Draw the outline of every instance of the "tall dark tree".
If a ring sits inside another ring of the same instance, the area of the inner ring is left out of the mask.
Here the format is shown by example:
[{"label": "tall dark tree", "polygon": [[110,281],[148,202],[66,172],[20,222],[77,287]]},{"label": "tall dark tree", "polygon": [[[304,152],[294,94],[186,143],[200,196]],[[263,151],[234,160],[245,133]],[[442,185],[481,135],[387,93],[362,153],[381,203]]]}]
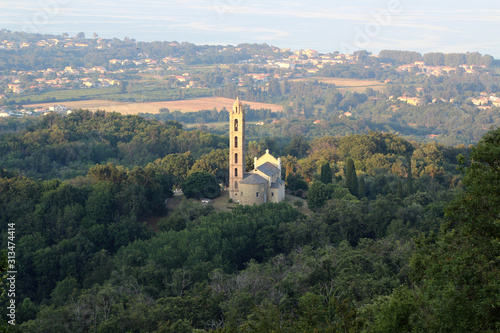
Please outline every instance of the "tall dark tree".
[{"label": "tall dark tree", "polygon": [[412,165],[411,167],[411,156],[408,156],[407,159],[408,163],[407,170],[407,194],[409,195],[413,194],[414,191],[413,186]]},{"label": "tall dark tree", "polygon": [[359,188],[354,162],[351,158],[347,158],[346,161],[345,169],[346,181],[346,186],[349,190],[352,195],[357,196],[358,196],[358,186]]},{"label": "tall dark tree", "polygon": [[332,182],[332,171],[330,166],[329,163],[324,163],[321,169],[321,175],[320,179],[322,183],[327,184],[333,183]]},{"label": "tall dark tree", "polygon": [[320,182],[316,181],[311,185],[308,191],[307,196],[307,201],[308,207],[312,210],[316,210],[320,209],[331,196],[331,192],[329,190],[328,186]]},{"label": "tall dark tree", "polygon": [[361,198],[359,199],[366,197],[366,187],[365,180],[364,176],[361,176],[359,180],[358,194],[358,198]]},{"label": "tall dark tree", "polygon": [[403,189],[401,180],[398,180],[397,193],[398,198],[402,199],[403,197]]}]

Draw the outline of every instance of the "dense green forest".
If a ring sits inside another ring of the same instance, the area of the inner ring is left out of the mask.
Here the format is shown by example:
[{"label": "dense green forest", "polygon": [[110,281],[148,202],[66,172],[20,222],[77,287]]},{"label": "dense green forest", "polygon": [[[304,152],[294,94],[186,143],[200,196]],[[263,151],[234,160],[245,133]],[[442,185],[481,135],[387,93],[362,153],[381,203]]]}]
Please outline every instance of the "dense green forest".
[{"label": "dense green forest", "polygon": [[2,156],[0,167],[15,170],[29,177],[46,179],[59,178],[65,179],[85,175],[90,167],[97,163],[104,164],[109,162],[129,167],[140,165],[144,166],[170,154],[191,154],[196,157],[215,149],[227,149],[227,143],[224,137],[197,131],[182,131],[182,125],[175,121],[160,122],[156,121],[148,121],[138,116],[121,116],[115,113],[78,111],[67,117],[54,114],[46,115],[37,123],[27,127],[24,131],[4,134],[0,144],[0,152]]},{"label": "dense green forest", "polygon": [[[80,110],[66,117],[48,114],[35,123],[21,124],[17,132],[1,134],[0,217],[3,250],[7,248],[8,224],[15,224],[17,253],[16,326],[10,327],[13,332],[436,332],[495,332],[499,330],[499,238],[500,130],[491,130],[473,147],[413,142],[393,134],[379,132],[312,139],[297,135],[290,139],[270,136],[248,142],[248,162],[268,149],[282,157],[283,177],[295,198],[284,203],[219,210],[195,200],[184,200],[171,212],[164,205],[177,186],[192,190],[199,183],[214,184],[227,182],[227,137],[187,130],[173,120],[162,122],[132,116]],[[159,217],[157,230],[146,222]],[[2,309],[8,300],[4,294]]]}]

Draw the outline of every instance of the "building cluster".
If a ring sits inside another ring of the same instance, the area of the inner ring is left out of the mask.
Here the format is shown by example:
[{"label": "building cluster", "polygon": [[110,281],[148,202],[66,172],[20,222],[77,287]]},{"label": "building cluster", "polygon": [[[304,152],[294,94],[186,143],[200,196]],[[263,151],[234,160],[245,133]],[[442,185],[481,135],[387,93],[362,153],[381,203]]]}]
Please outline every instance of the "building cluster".
[{"label": "building cluster", "polygon": [[[104,67],[100,66],[95,66],[91,68],[69,66],[61,70],[50,68],[40,70],[24,71],[17,71],[13,74],[5,75],[0,75],[0,82],[4,83],[4,89],[0,91],[3,95],[8,93],[17,94],[21,94],[27,91],[31,91],[38,92],[46,90],[98,87],[107,87],[115,85],[120,85],[120,81],[110,75]],[[30,81],[22,80],[22,76],[34,78]]]},{"label": "building cluster", "polygon": [[[183,57],[178,56],[154,57],[138,49],[136,59],[121,59],[115,58],[108,60],[108,64],[103,66],[83,67],[67,66],[63,69],[48,68],[39,70],[3,72],[0,76],[0,99],[20,98],[45,91],[93,88],[104,88],[121,85],[124,80],[136,82],[151,78],[162,80],[172,88],[192,88],[205,89],[214,87],[213,82],[203,78],[198,67],[186,65]],[[244,53],[251,55],[249,58],[230,65],[231,69],[238,70],[244,74],[226,77],[216,85],[229,83],[244,87],[258,86],[264,90],[268,89],[273,79],[281,80],[296,79],[315,75],[327,66],[358,64],[360,54],[320,53],[316,50],[308,49],[295,51],[273,47],[253,50],[250,48],[228,46],[215,49],[211,48],[196,50],[194,57],[212,56],[214,52],[219,52],[224,56]],[[67,38],[59,39],[53,38],[27,42],[4,40],[0,41],[0,49],[16,49],[37,47],[80,48],[92,47],[101,48],[113,48],[112,41],[96,38],[92,39]],[[441,66],[426,66],[422,60],[410,64],[399,66],[396,71],[409,71],[418,75],[433,75],[438,76],[458,72],[474,74],[478,71],[476,67],[461,65],[457,67]],[[500,105],[496,96],[481,96],[469,100],[482,109]],[[401,96],[396,99],[411,105],[422,105],[431,101],[421,98],[421,93],[416,96]],[[377,63],[373,66],[385,68],[394,66],[386,63]],[[433,102],[453,102],[434,98]],[[177,47],[181,44],[171,41],[170,46]],[[364,68],[371,68],[366,64]]]},{"label": "building cluster", "polygon": [[0,107],[0,118],[9,117],[35,116],[39,116],[48,114],[54,112],[63,115],[68,115],[73,111],[69,109],[64,105],[60,104],[56,104],[47,108],[43,107],[39,107],[32,109],[11,110],[7,108]]},{"label": "building cluster", "polygon": [[417,75],[436,76],[448,75],[449,74],[455,72],[455,73],[462,72],[469,74],[474,74],[478,72],[472,66],[463,64],[456,67],[446,66],[431,66],[425,65],[424,61],[417,61],[411,64],[405,64],[398,67],[395,71],[402,72],[412,72]]},{"label": "building cluster", "polygon": [[494,94],[490,94],[486,92],[481,92],[480,97],[476,98],[470,98],[470,101],[480,109],[489,109],[493,107],[500,107],[500,97],[499,97]]}]

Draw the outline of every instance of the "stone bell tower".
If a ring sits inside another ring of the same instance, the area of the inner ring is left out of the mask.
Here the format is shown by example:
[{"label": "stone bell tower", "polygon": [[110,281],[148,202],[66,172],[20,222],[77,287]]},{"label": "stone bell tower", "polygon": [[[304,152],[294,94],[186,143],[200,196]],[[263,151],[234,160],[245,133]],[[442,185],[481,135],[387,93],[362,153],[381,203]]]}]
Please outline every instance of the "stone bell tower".
[{"label": "stone bell tower", "polygon": [[238,203],[239,199],[238,190],[239,192],[239,182],[244,178],[245,170],[245,114],[242,103],[237,99],[233,105],[232,111],[230,112],[229,137],[230,141],[229,150],[229,191],[230,189],[229,197]]}]

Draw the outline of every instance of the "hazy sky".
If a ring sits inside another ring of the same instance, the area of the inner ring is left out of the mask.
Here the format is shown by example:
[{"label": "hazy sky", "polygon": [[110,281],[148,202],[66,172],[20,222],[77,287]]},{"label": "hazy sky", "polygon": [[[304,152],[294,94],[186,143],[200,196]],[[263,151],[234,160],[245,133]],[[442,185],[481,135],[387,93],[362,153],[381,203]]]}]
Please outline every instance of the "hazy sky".
[{"label": "hazy sky", "polygon": [[473,1],[449,0],[378,0],[322,1],[318,0],[298,1],[246,0],[166,0],[1,0],[0,5],[0,27],[15,31],[25,31],[56,34],[66,32],[73,36],[82,31],[90,38],[95,31],[100,37],[110,38],[117,37],[121,39],[126,36],[142,41],[186,41],[198,44],[213,44],[266,43],[284,48],[301,49],[311,48],[324,52],[342,51],[347,52],[364,49],[376,54],[382,49],[412,50],[424,53],[433,51],[452,52],[477,51],[500,59],[500,2],[496,0],[479,0]]}]

